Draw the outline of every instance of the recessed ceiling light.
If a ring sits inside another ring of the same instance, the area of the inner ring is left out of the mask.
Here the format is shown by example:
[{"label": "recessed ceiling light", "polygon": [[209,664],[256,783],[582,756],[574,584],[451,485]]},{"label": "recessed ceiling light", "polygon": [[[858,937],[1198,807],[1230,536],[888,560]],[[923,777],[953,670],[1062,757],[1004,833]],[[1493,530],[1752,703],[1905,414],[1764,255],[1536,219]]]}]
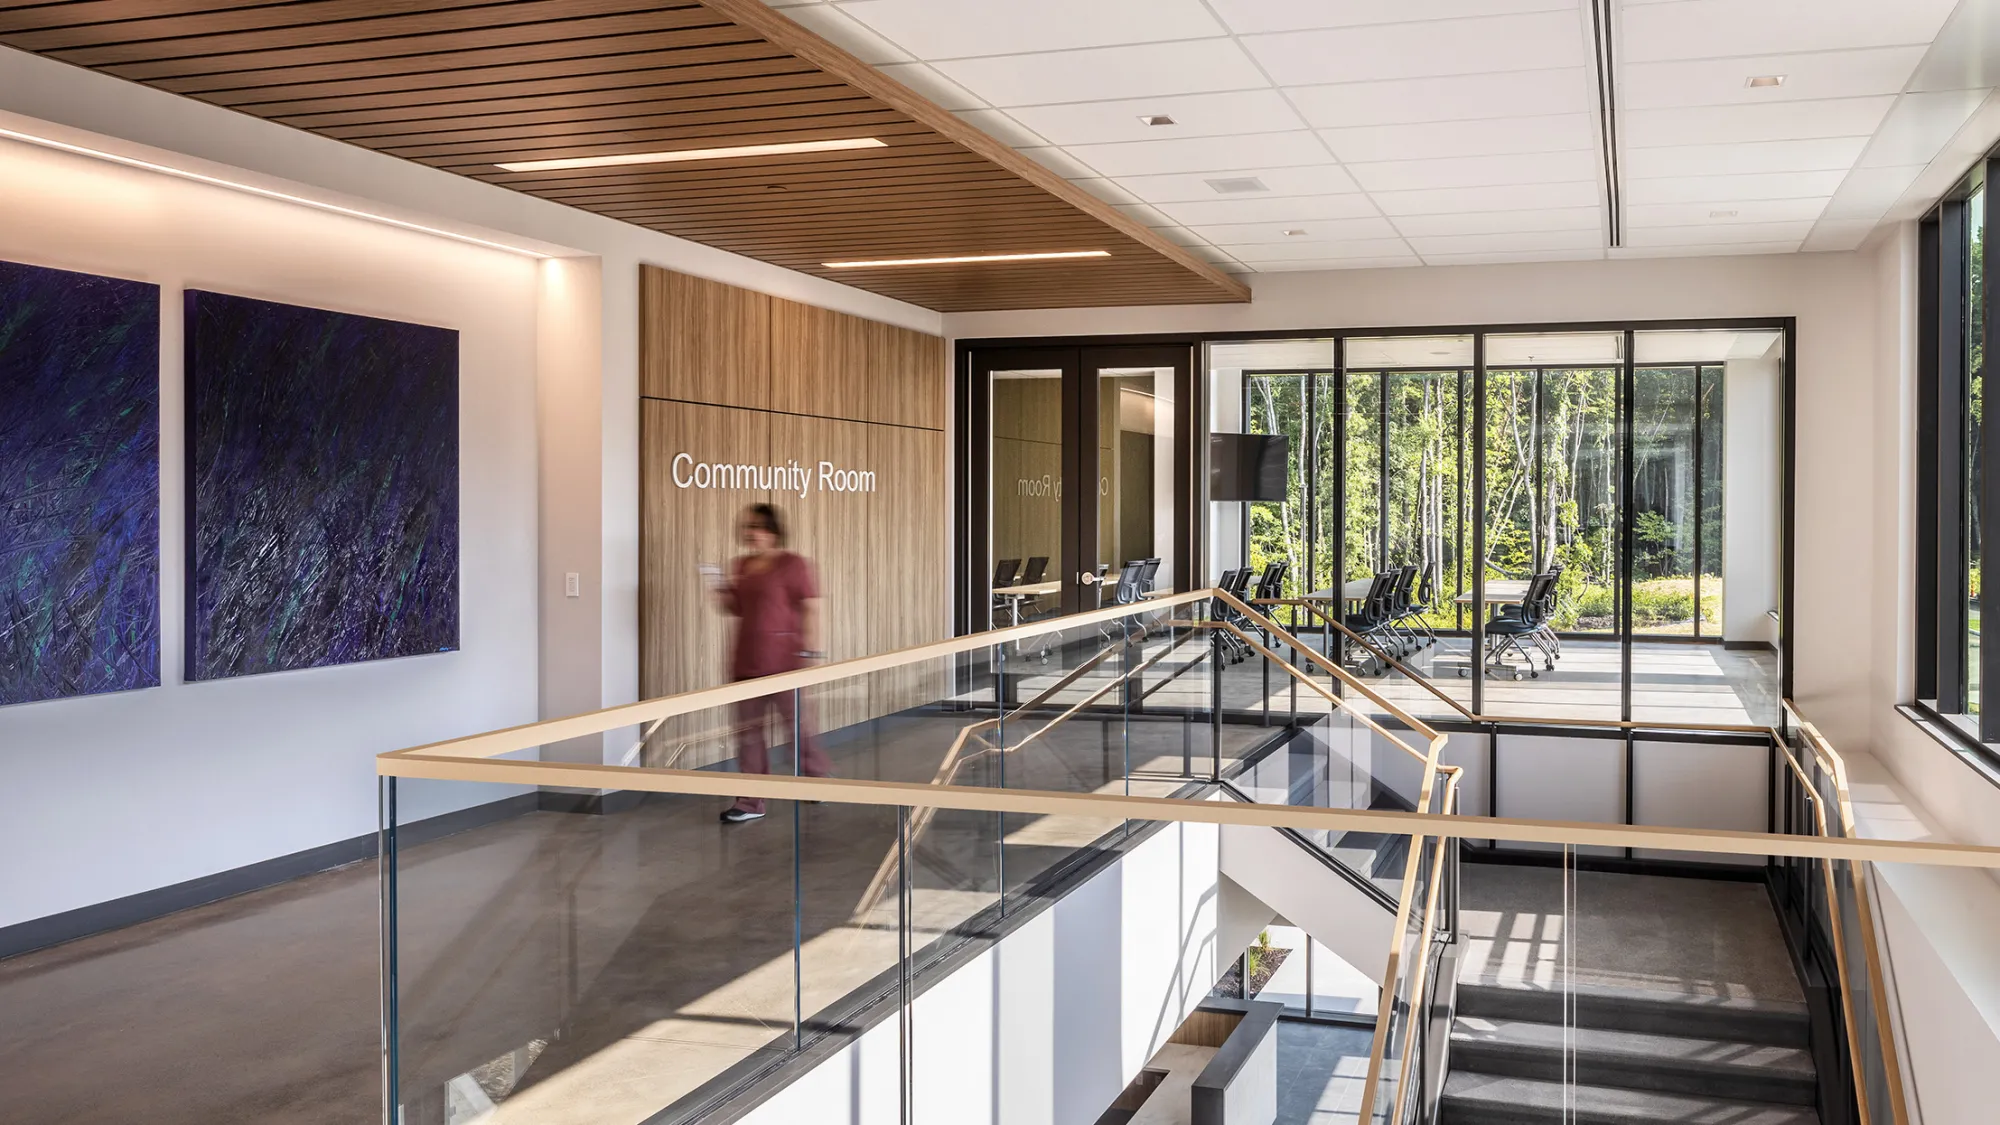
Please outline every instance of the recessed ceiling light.
[{"label": "recessed ceiling light", "polygon": [[1109,257],[1109,252],[1104,250],[956,256],[896,259],[823,262],[824,268],[841,269],[974,263],[1034,261]]},{"label": "recessed ceiling light", "polygon": [[1304,228],[1289,228],[1283,230],[1283,234],[1287,236],[1302,236],[1308,233]]},{"label": "recessed ceiling light", "polygon": [[886,147],[885,143],[875,138],[850,138],[844,139],[726,147],[503,163],[496,166],[511,172],[527,172],[627,166],[811,153]]},{"label": "recessed ceiling light", "polygon": [[1175,125],[1176,121],[1170,116],[1163,114],[1156,115],[1142,115],[1138,118],[1145,126],[1168,126]]},{"label": "recessed ceiling light", "polygon": [[1770,88],[1782,86],[1786,79],[1787,75],[1764,75],[1748,77],[1746,85],[1751,88]]},{"label": "recessed ceiling light", "polygon": [[1708,217],[1712,219],[1724,219],[1737,217],[1739,211],[1733,210],[1711,210]]},{"label": "recessed ceiling light", "polygon": [[1238,177],[1234,178],[1208,179],[1204,181],[1211,189],[1220,194],[1234,194],[1269,191],[1269,187],[1256,177]]}]

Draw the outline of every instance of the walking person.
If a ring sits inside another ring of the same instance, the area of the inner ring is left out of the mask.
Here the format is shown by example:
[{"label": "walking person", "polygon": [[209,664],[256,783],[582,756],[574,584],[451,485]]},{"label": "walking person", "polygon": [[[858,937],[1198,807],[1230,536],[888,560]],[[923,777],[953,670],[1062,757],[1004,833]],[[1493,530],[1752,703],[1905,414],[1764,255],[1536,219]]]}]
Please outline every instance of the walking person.
[{"label": "walking person", "polygon": [[[823,657],[819,641],[819,594],[812,565],[802,556],[786,549],[782,517],[774,505],[759,503],[747,506],[738,516],[737,535],[744,552],[732,561],[726,582],[709,567],[718,608],[737,619],[729,655],[730,680],[740,681],[794,670]],[[788,691],[736,703],[734,721],[739,772],[769,774],[769,751],[765,729],[768,717],[774,710],[787,728],[797,730],[795,751],[799,774],[824,778],[830,766],[802,713],[794,724],[794,694]],[[743,823],[765,816],[763,799],[742,797],[720,815],[724,823]]]}]

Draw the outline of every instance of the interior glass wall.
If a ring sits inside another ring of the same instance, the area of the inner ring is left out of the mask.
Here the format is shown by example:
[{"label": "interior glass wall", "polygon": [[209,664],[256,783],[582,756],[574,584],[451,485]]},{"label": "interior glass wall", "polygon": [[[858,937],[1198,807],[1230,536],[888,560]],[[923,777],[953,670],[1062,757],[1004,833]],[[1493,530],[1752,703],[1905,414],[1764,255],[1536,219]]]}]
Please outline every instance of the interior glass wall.
[{"label": "interior glass wall", "polygon": [[1046,614],[1056,604],[1054,567],[1062,552],[1062,374],[1060,370],[995,371],[992,382],[992,522],[991,557],[986,561],[993,575],[995,625],[1014,624]]},{"label": "interior glass wall", "polygon": [[[1765,723],[1777,718],[1781,550],[1784,357],[1780,328],[1506,333],[1472,337],[1351,337],[1336,341],[1233,341],[1209,346],[1212,430],[1290,436],[1287,498],[1248,506],[1247,522],[1230,523],[1232,505],[1213,505],[1208,543],[1210,579],[1235,566],[1284,561],[1292,570],[1288,589],[1317,599],[1370,642],[1342,653],[1352,669],[1384,679],[1387,694],[1440,692],[1492,715]],[[1365,602],[1374,576],[1415,573],[1408,598],[1386,608]]]},{"label": "interior glass wall", "polygon": [[1956,638],[1961,648],[1964,712],[1976,716],[1981,712],[1981,586],[1983,526],[1982,489],[1983,371],[1986,301],[1983,273],[1984,189],[1972,193],[1966,205],[1965,291],[1967,295],[1964,396],[1961,412],[1963,449],[1962,528],[1963,549],[1959,563],[1964,607],[1961,630]]}]

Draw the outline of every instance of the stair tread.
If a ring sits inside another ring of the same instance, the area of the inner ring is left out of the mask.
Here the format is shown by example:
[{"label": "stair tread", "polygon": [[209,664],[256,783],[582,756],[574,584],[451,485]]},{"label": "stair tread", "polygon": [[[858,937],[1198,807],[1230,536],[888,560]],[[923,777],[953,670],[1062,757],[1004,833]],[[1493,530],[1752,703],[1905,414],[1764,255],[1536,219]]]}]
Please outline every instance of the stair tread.
[{"label": "stair tread", "polygon": [[[1685,1068],[1726,1068],[1739,1073],[1753,1072],[1808,1081],[1817,1073],[1810,1052],[1797,1048],[1721,1039],[1581,1027],[1568,1029],[1576,1054],[1675,1065]],[[1559,1025],[1529,1021],[1460,1016],[1452,1032],[1452,1042],[1519,1050],[1560,1051],[1564,1046],[1566,1029]]]},{"label": "stair tread", "polygon": [[1715,1098],[1706,1096],[1573,1084],[1454,1071],[1448,1079],[1442,1092],[1445,1103],[1486,1110],[1545,1111],[1562,1114],[1566,1107],[1575,1110],[1573,1120],[1590,1122],[1675,1123],[1698,1125],[1818,1125],[1817,1115],[1808,1108]]},{"label": "stair tread", "polygon": [[1662,988],[1645,988],[1581,982],[1542,984],[1534,982],[1501,981],[1483,977],[1462,979],[1458,986],[1461,993],[1480,990],[1503,993],[1560,994],[1566,992],[1581,996],[1630,1003],[1668,1005],[1792,1016],[1804,1021],[1809,1018],[1809,1008],[1802,1002],[1773,998],[1674,991]]}]

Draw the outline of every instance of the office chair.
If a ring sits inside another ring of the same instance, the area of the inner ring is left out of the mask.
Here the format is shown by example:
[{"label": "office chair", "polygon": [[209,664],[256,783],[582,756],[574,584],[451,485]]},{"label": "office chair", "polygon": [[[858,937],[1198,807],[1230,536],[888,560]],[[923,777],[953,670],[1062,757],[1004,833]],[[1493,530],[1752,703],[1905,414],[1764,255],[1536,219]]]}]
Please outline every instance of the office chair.
[{"label": "office chair", "polygon": [[[1386,570],[1377,573],[1371,580],[1368,590],[1357,610],[1345,612],[1341,615],[1341,623],[1354,634],[1379,648],[1387,648],[1383,632],[1387,626],[1397,572]],[[1367,674],[1364,661],[1356,661],[1355,668],[1358,673]],[[1386,673],[1386,666],[1381,670]]]},{"label": "office chair", "polygon": [[1035,556],[1028,559],[1024,570],[1017,581],[1019,585],[1033,585],[1043,581],[1046,573],[1047,566],[1050,560],[1048,556]]},{"label": "office chair", "polygon": [[1146,560],[1135,560],[1125,562],[1113,591],[1111,602],[1116,605],[1129,605],[1139,601],[1140,581],[1146,567]]},{"label": "office chair", "polygon": [[1262,575],[1257,582],[1255,593],[1256,598],[1262,600],[1276,599],[1282,596],[1283,584],[1289,564],[1283,561],[1275,561],[1267,564]]},{"label": "office chair", "polygon": [[[1161,559],[1156,557],[1141,560],[1142,567],[1138,580],[1136,594],[1141,595],[1152,592],[1154,588],[1156,575],[1161,565]],[[1135,595],[1135,601],[1140,599]]]},{"label": "office chair", "polygon": [[1001,559],[996,562],[993,575],[992,586],[996,590],[1015,585],[1022,560],[1018,558]]},{"label": "office chair", "polygon": [[1486,625],[1487,647],[1483,666],[1489,670],[1498,669],[1511,671],[1512,678],[1517,681],[1523,678],[1521,668],[1509,668],[1504,657],[1510,650],[1520,655],[1530,677],[1539,677],[1540,672],[1524,641],[1534,644],[1534,635],[1546,622],[1545,610],[1550,602],[1548,596],[1554,585],[1554,577],[1545,573],[1531,577],[1519,614],[1496,612]]},{"label": "office chair", "polygon": [[1414,597],[1405,615],[1405,620],[1410,623],[1410,627],[1420,646],[1425,646],[1437,643],[1437,635],[1426,617],[1434,610],[1436,591],[1432,568],[1427,566],[1420,571]]},{"label": "office chair", "polygon": [[1417,574],[1416,566],[1404,566],[1391,569],[1393,581],[1388,591],[1388,600],[1383,612],[1382,634],[1389,640],[1388,647],[1393,655],[1399,658],[1406,656],[1420,647],[1414,633],[1403,624],[1414,609],[1414,590]]}]

